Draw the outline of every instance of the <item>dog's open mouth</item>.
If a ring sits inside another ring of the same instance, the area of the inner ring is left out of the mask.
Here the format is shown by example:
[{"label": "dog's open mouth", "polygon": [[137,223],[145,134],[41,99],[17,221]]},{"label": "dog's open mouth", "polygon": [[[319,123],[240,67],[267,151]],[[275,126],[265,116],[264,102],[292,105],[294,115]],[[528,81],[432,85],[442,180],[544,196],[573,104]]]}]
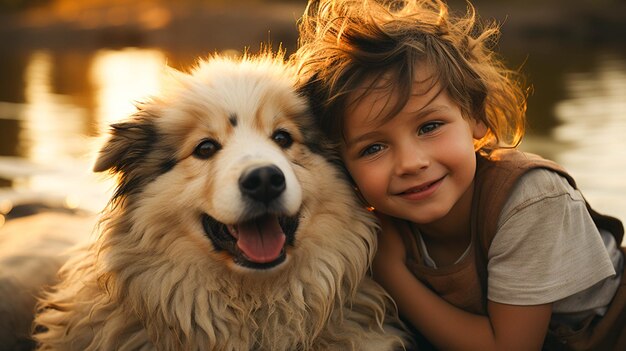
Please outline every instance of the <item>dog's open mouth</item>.
[{"label": "dog's open mouth", "polygon": [[256,218],[232,225],[227,225],[216,220],[207,214],[202,214],[202,222],[205,232],[217,250],[225,250],[231,254],[235,263],[241,266],[258,269],[266,269],[274,267],[283,262],[286,257],[286,246],[293,246],[295,235],[299,222],[298,216],[290,217],[279,216],[272,214],[266,214]]}]

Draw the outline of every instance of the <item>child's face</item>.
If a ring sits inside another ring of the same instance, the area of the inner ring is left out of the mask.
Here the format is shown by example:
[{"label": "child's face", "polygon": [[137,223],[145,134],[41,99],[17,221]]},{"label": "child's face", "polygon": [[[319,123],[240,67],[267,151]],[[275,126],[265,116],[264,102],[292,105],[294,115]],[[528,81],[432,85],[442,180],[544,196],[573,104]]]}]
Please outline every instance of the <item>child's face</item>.
[{"label": "child's face", "polygon": [[[439,86],[435,86],[426,93],[412,95],[405,107],[391,119],[383,123],[377,116],[383,116],[391,104],[387,104],[388,92],[383,90],[371,92],[346,113],[344,123],[345,142],[342,151],[342,156],[348,170],[366,201],[382,213],[421,224],[426,224],[448,219],[447,214],[459,212],[453,210],[458,203],[467,204],[463,208],[468,208],[467,201],[471,201],[472,187],[476,164],[473,140],[482,138],[486,132],[484,124],[463,117],[460,109]],[[413,89],[420,89],[417,83]],[[423,80],[418,76],[416,81]]]}]

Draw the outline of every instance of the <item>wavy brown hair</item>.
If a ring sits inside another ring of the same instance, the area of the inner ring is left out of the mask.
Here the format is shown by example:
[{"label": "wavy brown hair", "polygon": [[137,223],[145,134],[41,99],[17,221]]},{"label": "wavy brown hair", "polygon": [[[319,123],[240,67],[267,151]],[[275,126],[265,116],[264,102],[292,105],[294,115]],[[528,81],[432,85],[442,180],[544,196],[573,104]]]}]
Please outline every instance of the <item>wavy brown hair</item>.
[{"label": "wavy brown hair", "polygon": [[[493,49],[499,36],[499,28],[495,23],[484,24],[479,21],[471,3],[463,16],[455,17],[449,14],[447,4],[437,0],[310,0],[299,24],[299,48],[292,58],[299,67],[303,89],[310,98],[323,131],[335,142],[340,142],[343,134],[343,115],[356,91],[366,82],[375,82],[383,78],[387,83],[384,87],[396,96],[390,112],[385,118],[391,118],[401,110],[414,92],[415,72],[420,65],[427,65],[433,73],[428,90],[438,83],[460,107],[465,117],[482,121],[488,128],[487,136],[477,142],[476,148],[486,152],[501,147],[516,147],[524,134],[525,125],[526,97],[520,74],[506,68]],[[371,83],[367,89],[373,89],[376,84]],[[369,90],[356,96],[364,96]]]}]

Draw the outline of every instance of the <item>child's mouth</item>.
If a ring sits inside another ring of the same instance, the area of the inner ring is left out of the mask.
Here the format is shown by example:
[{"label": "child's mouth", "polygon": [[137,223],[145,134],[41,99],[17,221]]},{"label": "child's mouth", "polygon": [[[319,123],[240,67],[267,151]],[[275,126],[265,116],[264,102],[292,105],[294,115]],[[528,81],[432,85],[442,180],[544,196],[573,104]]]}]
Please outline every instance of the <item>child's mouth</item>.
[{"label": "child's mouth", "polygon": [[432,191],[436,190],[441,182],[445,177],[445,176],[434,181],[414,187],[404,191],[398,195],[412,196],[410,195],[421,194],[428,195],[425,193],[429,193]]},{"label": "child's mouth", "polygon": [[430,184],[420,187],[407,190],[405,193],[418,193],[426,190],[431,187],[433,183],[430,183]]}]

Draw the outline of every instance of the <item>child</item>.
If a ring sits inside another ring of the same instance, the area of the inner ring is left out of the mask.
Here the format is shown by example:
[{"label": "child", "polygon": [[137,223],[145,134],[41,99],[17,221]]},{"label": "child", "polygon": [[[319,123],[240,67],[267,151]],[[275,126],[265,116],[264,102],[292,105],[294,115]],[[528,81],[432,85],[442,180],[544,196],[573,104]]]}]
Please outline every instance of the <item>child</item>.
[{"label": "child", "polygon": [[486,350],[593,349],[626,350],[626,286],[622,281],[624,256],[620,249],[624,228],[619,220],[598,214],[586,203],[570,175],[555,163],[516,150],[525,129],[525,95],[514,73],[506,69],[489,48],[498,32],[496,26],[479,27],[471,4],[467,16],[452,19],[444,3],[434,0],[414,0],[378,2],[371,0],[311,0],[300,23],[300,48],[294,56],[301,68],[304,91],[310,96],[321,127],[335,145],[359,195],[381,220],[378,252],[373,265],[373,277],[386,288],[422,343],[439,349]]}]

